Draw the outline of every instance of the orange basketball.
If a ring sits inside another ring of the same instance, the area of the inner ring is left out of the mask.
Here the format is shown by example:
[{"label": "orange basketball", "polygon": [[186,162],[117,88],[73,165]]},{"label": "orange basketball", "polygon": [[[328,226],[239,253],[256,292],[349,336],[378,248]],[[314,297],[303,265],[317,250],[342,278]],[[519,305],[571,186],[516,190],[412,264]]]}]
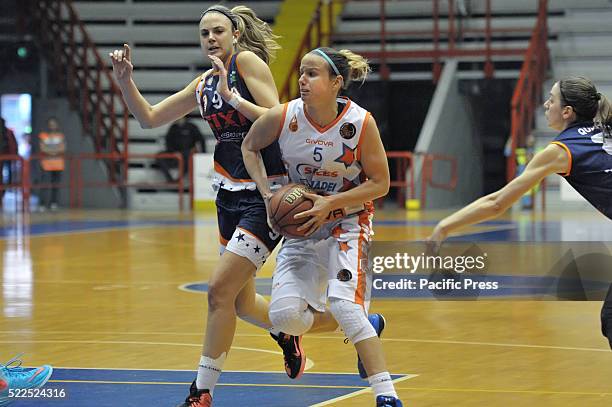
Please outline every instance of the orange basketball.
[{"label": "orange basketball", "polygon": [[274,193],[270,201],[270,219],[274,226],[283,236],[293,238],[299,238],[304,237],[306,230],[297,232],[297,228],[310,219],[308,218],[298,219],[294,219],[294,215],[313,208],[313,202],[304,196],[304,192],[314,193],[308,186],[300,184],[293,183],[284,186]]}]

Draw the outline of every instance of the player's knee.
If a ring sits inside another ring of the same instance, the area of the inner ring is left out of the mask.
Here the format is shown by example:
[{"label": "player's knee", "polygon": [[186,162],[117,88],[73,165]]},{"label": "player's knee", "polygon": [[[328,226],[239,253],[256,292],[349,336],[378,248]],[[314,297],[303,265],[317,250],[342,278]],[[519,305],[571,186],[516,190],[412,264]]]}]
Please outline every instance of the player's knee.
[{"label": "player's knee", "polygon": [[209,284],[207,294],[208,308],[209,312],[234,305],[235,298],[236,294],[232,293],[225,284],[223,284],[220,282],[210,281]]},{"label": "player's knee", "polygon": [[298,336],[303,335],[311,328],[314,321],[314,315],[308,308],[307,304],[302,298],[282,298],[270,304],[269,317],[273,327],[287,334]]},{"label": "player's knee", "polygon": [[376,332],[368,320],[363,308],[359,305],[353,302],[341,299],[334,298],[330,298],[330,310],[348,339],[354,344],[358,343],[364,340],[377,336]]}]

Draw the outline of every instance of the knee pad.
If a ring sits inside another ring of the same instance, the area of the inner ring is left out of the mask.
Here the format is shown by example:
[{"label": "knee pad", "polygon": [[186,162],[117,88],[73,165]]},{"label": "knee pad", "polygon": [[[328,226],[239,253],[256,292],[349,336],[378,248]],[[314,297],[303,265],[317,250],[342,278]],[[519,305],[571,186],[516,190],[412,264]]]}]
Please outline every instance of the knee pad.
[{"label": "knee pad", "polygon": [[304,334],[312,327],[314,320],[314,314],[308,307],[307,303],[304,299],[296,297],[285,297],[277,300],[270,304],[269,315],[270,320],[274,328],[290,335],[299,336]]},{"label": "knee pad", "polygon": [[377,335],[375,330],[368,320],[363,308],[359,305],[353,302],[341,299],[334,298],[330,298],[330,310],[342,329],[345,335],[354,344],[355,344],[372,337],[376,337]]}]

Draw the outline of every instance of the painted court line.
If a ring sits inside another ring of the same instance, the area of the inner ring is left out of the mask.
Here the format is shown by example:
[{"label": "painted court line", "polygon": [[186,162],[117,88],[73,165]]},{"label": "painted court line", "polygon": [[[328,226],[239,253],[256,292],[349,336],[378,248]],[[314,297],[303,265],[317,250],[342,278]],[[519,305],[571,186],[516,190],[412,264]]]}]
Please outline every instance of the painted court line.
[{"label": "painted court line", "polygon": [[610,396],[612,393],[602,392],[573,392],[569,391],[563,392],[558,391],[536,390],[517,390],[495,389],[485,389],[463,388],[459,389],[451,388],[437,388],[415,387],[396,387],[397,390],[427,391],[429,392],[433,391],[444,392],[472,392],[495,393],[511,393],[534,394],[541,394],[564,395],[572,396],[576,395],[599,396]]},{"label": "painted court line", "polygon": [[[0,340],[0,343],[52,343],[81,344],[102,344],[125,345],[164,346],[200,347],[202,346],[201,343],[197,344],[187,343],[165,342],[135,341],[116,341],[94,340],[25,340],[10,341]],[[230,349],[279,355],[283,355],[283,353],[279,351],[273,351],[265,349],[253,348],[236,346],[232,346]],[[306,364],[303,370],[309,370],[316,364],[311,358],[306,358]]]},{"label": "painted court line", "polygon": [[[320,407],[329,405],[333,405],[334,403],[352,398],[372,391],[369,386],[360,390],[338,397],[316,404],[309,406],[312,407]],[[419,376],[414,374],[410,374],[391,381],[395,384]]]},{"label": "painted court line", "polygon": [[[358,386],[319,385],[287,384],[246,383],[217,383],[217,387],[223,386],[234,387],[271,387],[294,388],[305,388],[328,389],[367,389],[370,387]],[[49,380],[50,383],[67,383],[90,384],[110,384],[133,385],[190,385],[192,382],[160,382],[126,381],[115,381],[93,380]]]},{"label": "painted court line", "polygon": [[[610,350],[605,348],[590,348],[563,346],[503,343],[467,341],[435,340],[421,339],[395,338],[385,337],[380,339],[385,342],[434,343],[479,346],[489,346],[506,347],[563,350],[581,351],[590,352],[610,352]],[[0,343],[6,343],[10,344],[17,343],[81,343],[100,344],[153,345],[179,346],[196,347],[201,347],[201,344],[180,343],[172,342],[131,341],[105,341],[71,340],[16,340],[12,341],[0,340]],[[282,354],[281,352],[257,349],[253,348],[245,348],[235,347],[236,349],[249,350],[268,353],[278,354]],[[342,338],[339,336],[319,336],[313,335],[313,339],[337,340]],[[237,334],[234,336],[247,337],[266,337],[269,335],[257,334]],[[0,331],[0,333],[16,334],[25,333],[33,333],[30,331]],[[148,332],[141,334],[154,335],[157,333]],[[70,331],[65,331],[61,333],[74,333]],[[83,332],[73,332],[77,334]],[[54,333],[60,333],[59,331]]]}]

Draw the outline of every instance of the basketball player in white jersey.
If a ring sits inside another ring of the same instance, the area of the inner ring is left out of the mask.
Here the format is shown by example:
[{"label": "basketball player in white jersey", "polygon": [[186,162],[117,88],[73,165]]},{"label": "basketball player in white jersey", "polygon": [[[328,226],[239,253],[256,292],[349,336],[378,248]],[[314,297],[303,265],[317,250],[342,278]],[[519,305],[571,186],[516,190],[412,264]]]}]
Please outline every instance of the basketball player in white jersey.
[{"label": "basketball player in white jersey", "polygon": [[[372,234],[373,200],[387,194],[390,182],[387,159],[375,121],[367,111],[348,99],[337,95],[353,80],[364,80],[369,70],[366,59],[347,50],[338,51],[330,48],[317,48],[304,56],[301,62],[299,84],[301,97],[271,109],[254,123],[242,145],[245,166],[265,200],[269,201],[271,194],[265,168],[258,152],[278,140],[290,181],[307,185],[321,195],[307,194],[314,202],[313,208],[294,217],[310,219],[301,227],[309,237],[305,239],[286,239],[279,252],[274,276],[269,315],[273,325],[297,338],[309,331],[320,331],[335,325],[333,317],[357,350],[363,365],[362,374],[371,384],[378,407],[402,407],[386,367],[379,334],[384,326],[384,319],[378,314],[367,317],[371,284],[367,254]],[[330,312],[325,310],[328,299]]]}]

